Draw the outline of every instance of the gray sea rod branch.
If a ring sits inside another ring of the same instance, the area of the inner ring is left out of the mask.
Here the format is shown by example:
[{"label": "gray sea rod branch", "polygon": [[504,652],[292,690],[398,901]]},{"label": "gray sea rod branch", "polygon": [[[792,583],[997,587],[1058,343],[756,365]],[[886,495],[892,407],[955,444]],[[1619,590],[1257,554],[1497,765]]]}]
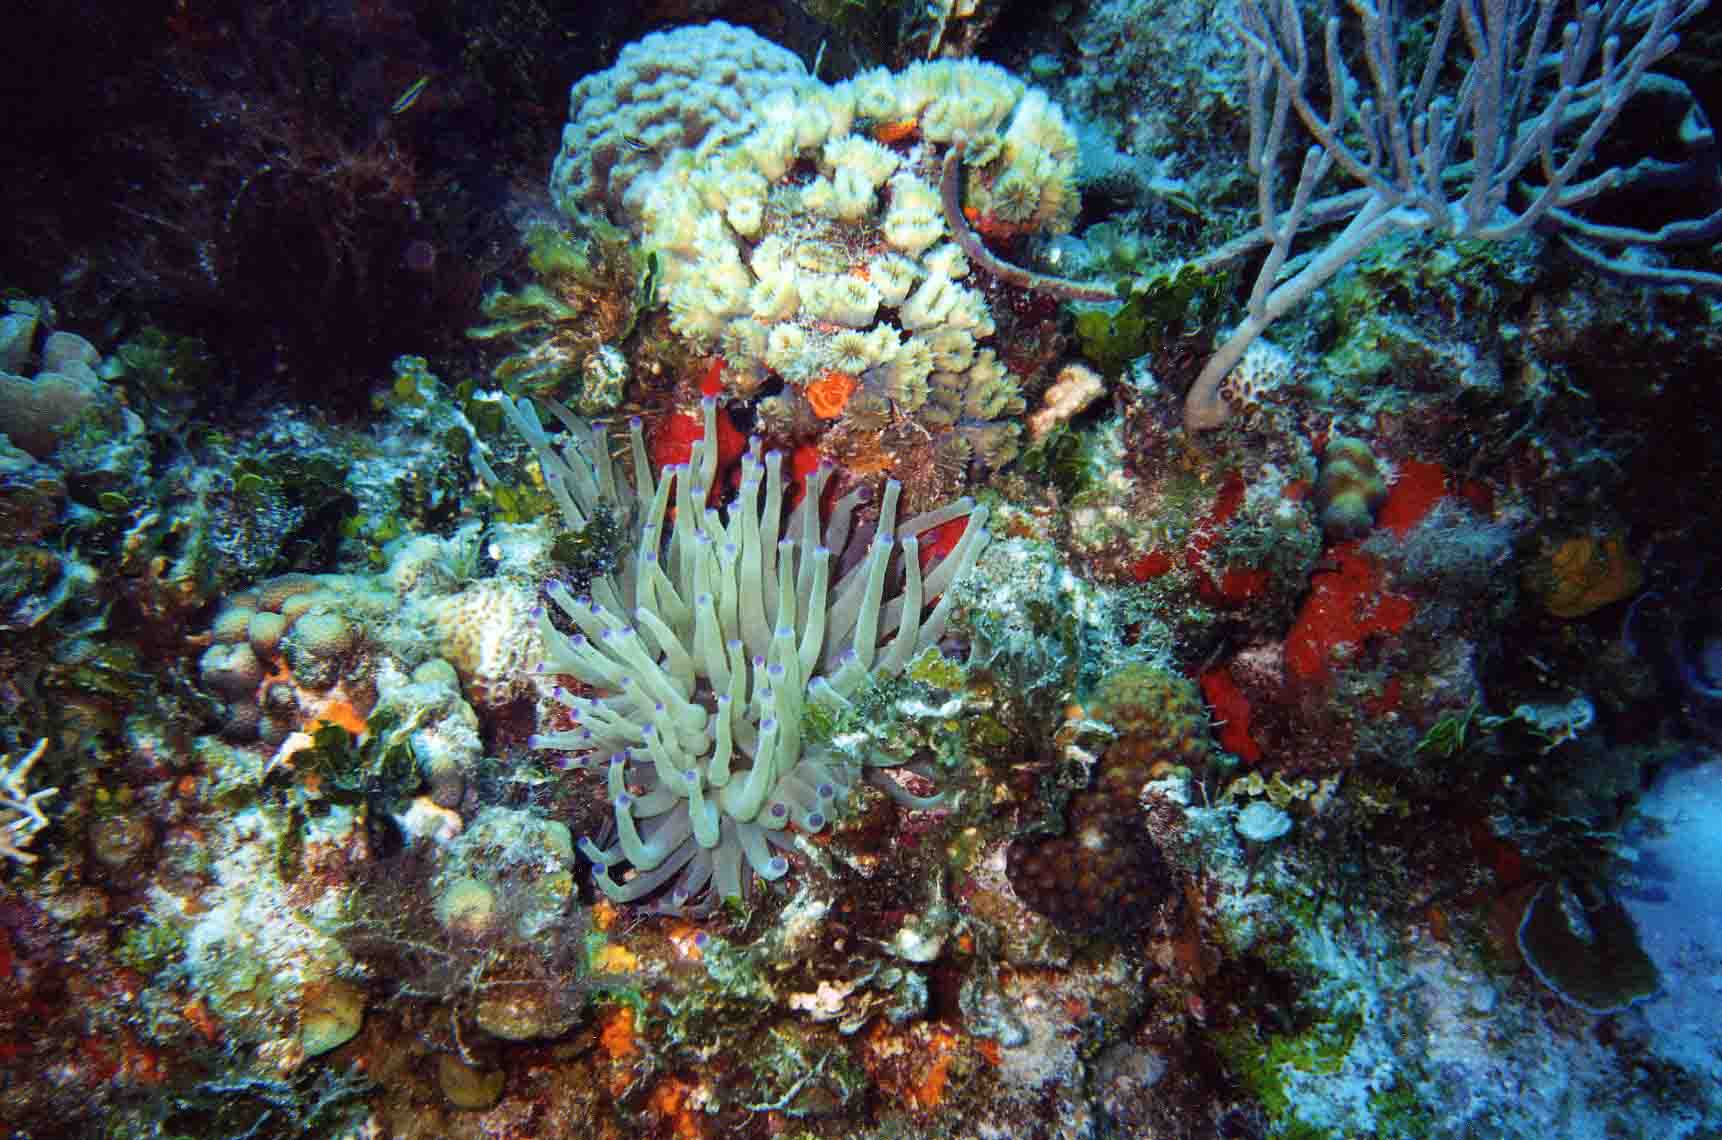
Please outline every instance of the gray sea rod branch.
[{"label": "gray sea rod branch", "polygon": [[[1668,247],[1713,241],[1722,236],[1722,210],[1700,218],[1668,223],[1654,230],[1592,223],[1567,208],[1607,191],[1616,196],[1644,190],[1692,189],[1722,201],[1722,154],[1714,132],[1689,90],[1678,80],[1651,72],[1641,82],[1637,93],[1687,105],[1677,138],[1685,154],[1673,161],[1646,157],[1619,171],[1614,170],[1570,188],[1548,216],[1565,244],[1581,257],[1614,277],[1654,285],[1678,285],[1722,294],[1722,275],[1703,271],[1660,270],[1610,256],[1573,239],[1625,247]],[[1226,268],[1271,243],[1271,236],[1259,225],[1188,262],[1198,272],[1209,273]],[[1303,230],[1323,229],[1353,217],[1373,193],[1366,186],[1321,198],[1309,205]],[[1595,98],[1570,102],[1559,132],[1577,128],[1597,111]],[[1468,185],[1474,165],[1469,160],[1448,165],[1442,180],[1447,187]]]},{"label": "gray sea rod branch", "polygon": [[[1403,24],[1400,0],[1345,0],[1360,29],[1366,78],[1354,77],[1343,60],[1339,0],[1324,0],[1321,26],[1328,106],[1311,103],[1304,17],[1296,0],[1240,0],[1236,27],[1246,46],[1251,168],[1258,176],[1259,231],[1218,251],[1235,258],[1241,245],[1266,243],[1269,249],[1251,292],[1244,318],[1207,363],[1185,399],[1185,427],[1193,431],[1217,427],[1227,415],[1220,384],[1264,330],[1389,231],[1431,229],[1454,236],[1498,240],[1519,235],[1547,219],[1562,223],[1568,207],[1624,185],[1628,172],[1614,167],[1581,183],[1575,179],[1649,69],[1678,45],[1674,31],[1704,8],[1708,0],[1608,0],[1580,5],[1559,30],[1559,47],[1549,50],[1558,0],[1444,0],[1429,52],[1414,89],[1401,84],[1400,46]],[[1355,208],[1345,228],[1288,280],[1278,281],[1297,233],[1309,222],[1344,217],[1336,202]],[[1311,138],[1289,209],[1279,212],[1276,174],[1291,112]],[[1469,56],[1464,75],[1449,97],[1438,93],[1440,72],[1459,38]],[[1362,190],[1310,201],[1315,186],[1335,166]],[[1514,207],[1509,196],[1533,164],[1542,176],[1524,204]],[[1446,186],[1461,173],[1462,190],[1451,196]],[[1568,129],[1579,131],[1571,142],[1559,141]],[[1455,160],[1462,147],[1470,152],[1467,163]]]},{"label": "gray sea rod branch", "polygon": [[969,258],[996,278],[1019,288],[1047,293],[1065,300],[1102,302],[1120,299],[1117,289],[1112,284],[1101,282],[1082,282],[1037,272],[1006,262],[991,252],[968,223],[962,209],[962,163],[968,141],[960,137],[953,141],[943,160],[940,185],[941,199],[945,220],[959,246]]}]

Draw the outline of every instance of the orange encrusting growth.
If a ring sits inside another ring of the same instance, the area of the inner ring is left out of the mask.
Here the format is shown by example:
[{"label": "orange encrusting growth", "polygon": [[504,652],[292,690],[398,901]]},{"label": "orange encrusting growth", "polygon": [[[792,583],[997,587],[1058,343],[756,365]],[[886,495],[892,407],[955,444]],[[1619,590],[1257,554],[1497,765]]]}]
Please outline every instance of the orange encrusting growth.
[{"label": "orange encrusting growth", "polygon": [[[650,439],[650,458],[659,469],[689,462],[694,444],[704,438],[704,416],[696,410],[674,412],[662,420]],[[736,426],[728,408],[720,406],[716,413],[719,472],[727,471],[747,448],[747,438]],[[701,374],[699,388],[702,397],[716,397],[722,393],[723,358],[713,358]],[[709,492],[709,502],[715,504],[720,496],[720,489],[715,483]]]},{"label": "orange encrusting growth", "polygon": [[1356,653],[1371,636],[1403,632],[1415,614],[1411,599],[1384,591],[1381,565],[1353,541],[1333,547],[1330,557],[1337,568],[1316,573],[1311,580],[1311,589],[1285,643],[1285,660],[1291,674],[1300,681],[1326,680],[1336,664]]},{"label": "orange encrusting growth", "polygon": [[592,967],[595,972],[608,973],[631,973],[639,968],[639,956],[626,947],[616,943],[607,943],[592,956]]},{"label": "orange encrusting growth", "polygon": [[[1234,471],[1227,475],[1208,514],[1191,533],[1187,542],[1184,564],[1195,574],[1197,590],[1203,600],[1215,605],[1239,605],[1253,600],[1265,591],[1270,583],[1270,575],[1265,569],[1238,565],[1215,566],[1210,564],[1210,554],[1219,547],[1229,525],[1244,503],[1248,487],[1242,475]],[[1145,558],[1136,570],[1153,570]]]},{"label": "orange encrusting growth", "polygon": [[221,1026],[205,1002],[200,998],[194,998],[187,1001],[181,1006],[180,1015],[208,1042],[213,1043],[219,1040],[222,1034]]},{"label": "orange encrusting growth", "polygon": [[1587,534],[1569,538],[1560,543],[1534,566],[1526,579],[1542,597],[1544,609],[1553,616],[1566,619],[1581,617],[1636,593],[1642,584],[1642,570],[1618,534],[1599,535]]},{"label": "orange encrusting growth", "polygon": [[[790,454],[789,465],[790,486],[788,490],[788,502],[791,508],[799,504],[806,492],[807,480],[819,467],[823,460],[818,445],[814,443],[803,443],[795,448]],[[828,494],[836,489],[831,484],[827,489]]]},{"label": "orange encrusting growth", "polygon": [[974,230],[990,240],[997,242],[1009,242],[1025,233],[1028,227],[1001,219],[993,212],[983,212],[973,207],[964,207],[963,214]]},{"label": "orange encrusting growth", "polygon": [[722,394],[722,377],[724,362],[721,357],[714,357],[707,365],[701,377],[700,392],[702,396],[716,397]]},{"label": "orange encrusting growth", "polygon": [[705,1135],[700,1118],[696,1113],[692,1104],[695,1087],[677,1077],[667,1077],[654,1087],[648,1098],[648,1109],[661,1120],[669,1124],[671,1136],[676,1140],[698,1140]]},{"label": "orange encrusting growth", "polygon": [[[1396,635],[1404,631],[1415,615],[1415,606],[1411,598],[1387,592],[1384,567],[1354,539],[1330,546],[1327,557],[1331,568],[1313,574],[1309,591],[1284,645],[1289,672],[1299,681],[1325,681],[1337,666],[1346,663],[1371,637]],[[1376,527],[1403,538],[1447,495],[1447,474],[1440,465],[1413,459],[1403,461],[1376,518]]]},{"label": "orange encrusting growth", "polygon": [[667,925],[665,933],[678,955],[685,960],[697,962],[703,960],[703,950],[700,943],[701,928],[690,922],[682,921],[674,921]]},{"label": "orange encrusting growth", "polygon": [[919,554],[923,572],[928,571],[934,563],[949,555],[959,543],[969,520],[965,517],[946,522],[923,533],[919,543]]},{"label": "orange encrusting growth", "polygon": [[878,123],[871,129],[872,136],[878,142],[889,145],[908,140],[918,132],[919,126],[918,120],[914,118],[903,119]]},{"label": "orange encrusting growth", "polygon": [[614,1007],[601,1016],[598,1028],[598,1050],[605,1062],[600,1071],[600,1078],[613,1097],[621,1097],[636,1080],[636,1063],[643,1052],[636,1033],[634,1010],[625,1004]]},{"label": "orange encrusting growth", "polygon": [[920,1022],[903,1032],[896,1031],[883,1020],[874,1023],[864,1043],[862,1062],[884,1093],[916,1111],[925,1112],[938,1107],[944,1101],[952,1074],[951,1069],[966,1038],[944,1024]]},{"label": "orange encrusting growth", "polygon": [[344,694],[336,693],[316,709],[310,721],[309,730],[314,733],[325,725],[334,725],[343,728],[356,738],[362,738],[367,731],[366,714],[355,705],[352,699]]},{"label": "orange encrusting growth", "polygon": [[631,1061],[639,1052],[639,1044],[636,1038],[634,1009],[625,1005],[618,1005],[602,1018],[599,1033],[599,1045],[606,1057],[614,1061]]},{"label": "orange encrusting growth", "polygon": [[1389,488],[1388,495],[1376,515],[1376,527],[1390,531],[1403,539],[1447,494],[1447,472],[1438,464],[1408,458],[1398,465],[1395,479]]},{"label": "orange encrusting growth", "polygon": [[833,419],[840,415],[858,386],[858,382],[853,375],[835,370],[827,370],[806,386],[805,393],[815,415],[823,419]]},{"label": "orange encrusting growth", "polygon": [[1247,763],[1255,764],[1263,758],[1263,750],[1250,731],[1251,705],[1225,665],[1206,670],[1199,675],[1198,682],[1209,705],[1219,730],[1217,735],[1221,747]]}]

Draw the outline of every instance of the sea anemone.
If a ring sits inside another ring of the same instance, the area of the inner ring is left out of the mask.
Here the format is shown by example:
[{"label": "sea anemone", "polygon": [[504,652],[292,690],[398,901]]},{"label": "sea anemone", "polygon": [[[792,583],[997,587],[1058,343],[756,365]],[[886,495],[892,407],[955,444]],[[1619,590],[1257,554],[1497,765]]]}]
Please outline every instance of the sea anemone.
[{"label": "sea anemone", "polygon": [[[839,713],[869,680],[895,675],[941,638],[952,606],[950,585],[972,567],[987,538],[984,509],[964,498],[898,523],[899,484],[887,482],[874,527],[855,525],[864,487],[843,496],[820,518],[828,465],[814,472],[798,505],[786,515],[781,455],[753,450],[743,458],[740,489],[724,515],[704,504],[717,475],[715,400],[704,401],[705,433],[686,465],[670,467],[654,482],[637,420],[630,431],[634,487],[616,478],[604,432],[549,404],[574,441],[557,450],[543,430],[530,403],[503,401],[510,419],[537,454],[548,487],[572,528],[606,512],[637,538],[615,571],[595,579],[583,597],[554,582],[546,594],[574,631],[567,634],[541,615],[545,671],[573,676],[599,694],[588,698],[558,688],[554,698],[574,713],[577,728],[535,735],[532,747],[573,752],[580,764],[605,771],[616,836],[608,848],[583,837],[579,848],[595,865],[598,888],[615,901],[635,902],[668,888],[667,909],[743,894],[751,875],[773,881],[788,872],[789,826],[819,832],[875,762],[803,744],[803,714],[813,705]],[[923,573],[917,535],[960,517],[968,520],[962,539],[946,558]],[[893,795],[905,795],[893,780],[879,780]],[[626,865],[632,876],[618,881],[611,872]]]}]

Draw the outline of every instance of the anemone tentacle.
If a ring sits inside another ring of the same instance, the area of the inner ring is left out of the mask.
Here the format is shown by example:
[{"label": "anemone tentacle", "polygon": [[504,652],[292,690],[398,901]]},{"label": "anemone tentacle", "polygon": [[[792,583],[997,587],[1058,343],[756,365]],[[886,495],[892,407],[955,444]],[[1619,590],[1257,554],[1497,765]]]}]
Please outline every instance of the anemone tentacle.
[{"label": "anemone tentacle", "polygon": [[[552,694],[580,722],[576,729],[534,735],[531,746],[572,752],[583,767],[604,764],[616,838],[604,849],[588,837],[579,841],[600,889],[617,902],[639,902],[665,889],[670,909],[743,893],[751,876],[774,881],[788,872],[789,827],[813,833],[827,826],[851,789],[869,777],[864,764],[829,750],[803,747],[802,718],[810,702],[840,710],[868,679],[894,675],[942,637],[952,606],[950,586],[972,568],[987,540],[986,509],[965,498],[900,522],[895,516],[901,487],[887,482],[875,523],[856,527],[856,511],[871,498],[865,487],[849,492],[820,519],[829,466],[812,473],[800,501],[786,512],[782,456],[754,444],[743,457],[740,487],[725,512],[702,506],[717,475],[715,399],[703,402],[704,434],[685,464],[665,468],[654,480],[638,420],[629,424],[632,483],[613,470],[606,434],[552,401],[548,406],[570,442],[554,443],[529,401],[503,400],[505,413],[535,454],[567,527],[578,530],[606,511],[635,547],[578,595],[554,582],[545,591],[571,632],[539,613],[545,671],[576,677],[599,695]],[[923,570],[920,540],[932,527],[966,518],[964,536],[938,564]],[[911,797],[887,778],[881,784],[916,807],[932,802]]]}]

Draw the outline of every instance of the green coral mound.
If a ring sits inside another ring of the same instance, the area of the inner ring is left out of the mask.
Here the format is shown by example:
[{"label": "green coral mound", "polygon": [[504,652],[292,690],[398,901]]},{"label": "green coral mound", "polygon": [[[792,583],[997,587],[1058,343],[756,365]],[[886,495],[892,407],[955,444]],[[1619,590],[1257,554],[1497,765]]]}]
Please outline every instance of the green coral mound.
[{"label": "green coral mound", "polygon": [[[839,498],[825,519],[820,507],[831,467],[812,473],[798,505],[787,513],[781,454],[753,451],[742,459],[741,485],[726,513],[704,505],[717,479],[715,400],[704,404],[705,433],[688,462],[653,479],[638,421],[631,428],[634,487],[617,478],[604,434],[551,403],[573,442],[556,449],[527,401],[506,403],[507,414],[536,453],[567,526],[578,531],[605,512],[637,539],[615,570],[593,577],[584,597],[555,582],[545,591],[570,632],[541,616],[546,671],[573,676],[598,694],[587,698],[558,687],[554,698],[574,714],[578,728],[535,735],[532,747],[571,751],[585,764],[605,771],[617,835],[607,849],[583,837],[579,848],[597,867],[596,884],[615,901],[635,902],[669,887],[667,909],[743,895],[753,874],[770,881],[786,875],[789,826],[816,833],[872,767],[898,761],[858,759],[803,739],[804,719],[814,709],[842,711],[868,682],[898,674],[942,636],[953,603],[950,585],[972,567],[986,541],[985,509],[964,498],[898,523],[899,484],[887,483],[874,526],[858,522],[865,487]],[[923,571],[917,535],[966,517],[964,535],[947,557]],[[626,865],[633,876],[619,881],[611,873]]]}]

